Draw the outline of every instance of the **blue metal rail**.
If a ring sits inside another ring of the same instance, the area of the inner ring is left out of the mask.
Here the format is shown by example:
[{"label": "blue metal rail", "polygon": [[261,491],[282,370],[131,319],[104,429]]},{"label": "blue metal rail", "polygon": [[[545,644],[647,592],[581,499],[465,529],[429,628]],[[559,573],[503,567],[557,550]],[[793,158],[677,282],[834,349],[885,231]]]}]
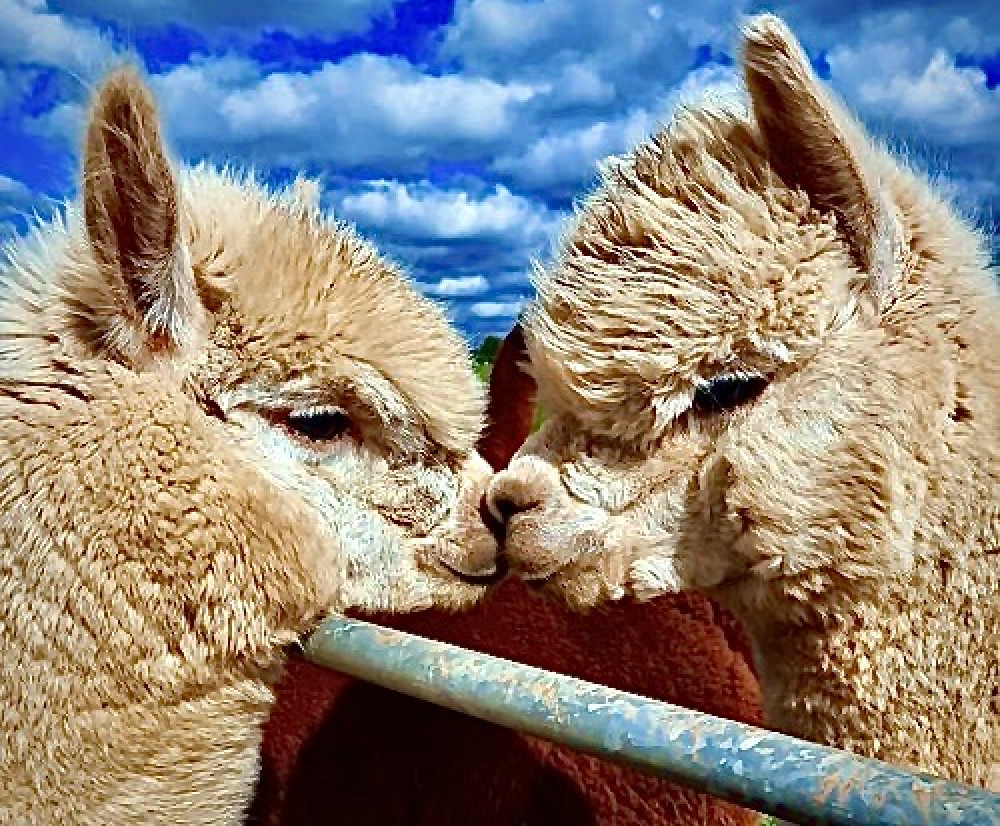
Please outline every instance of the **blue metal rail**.
[{"label": "blue metal rail", "polygon": [[305,654],[314,662],[436,704],[638,768],[756,810],[807,824],[890,826],[951,825],[1000,826],[1000,795],[928,775],[910,773],[882,762],[569,677],[356,620],[333,618],[324,623],[306,643]]}]

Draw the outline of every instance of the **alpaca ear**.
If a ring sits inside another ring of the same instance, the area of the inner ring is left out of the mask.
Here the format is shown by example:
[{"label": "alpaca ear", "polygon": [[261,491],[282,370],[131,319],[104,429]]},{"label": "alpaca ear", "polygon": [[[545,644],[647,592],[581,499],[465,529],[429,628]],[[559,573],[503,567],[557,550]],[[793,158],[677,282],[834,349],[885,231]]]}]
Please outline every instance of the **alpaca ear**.
[{"label": "alpaca ear", "polygon": [[490,375],[487,411],[487,423],[479,444],[479,453],[496,471],[505,468],[531,432],[535,412],[536,386],[535,380],[520,367],[521,363],[528,360],[525,342],[520,324],[516,324],[504,339]]},{"label": "alpaca ear", "polygon": [[104,347],[134,365],[154,354],[175,352],[191,342],[201,311],[188,254],[180,238],[177,186],[161,139],[159,122],[153,98],[134,68],[126,67],[114,71],[104,82],[95,96],[86,135],[83,189],[84,217],[88,238],[103,280],[101,306],[94,308],[96,333]]},{"label": "alpaca ear", "polygon": [[765,14],[751,18],[745,27],[743,61],[745,79],[757,123],[772,164],[787,185],[801,187],[818,209],[833,211],[858,267],[871,276],[871,287],[881,309],[893,300],[905,267],[903,230],[893,204],[869,166],[872,149],[859,124],[833,100],[817,79],[801,46],[783,21],[773,15]]}]

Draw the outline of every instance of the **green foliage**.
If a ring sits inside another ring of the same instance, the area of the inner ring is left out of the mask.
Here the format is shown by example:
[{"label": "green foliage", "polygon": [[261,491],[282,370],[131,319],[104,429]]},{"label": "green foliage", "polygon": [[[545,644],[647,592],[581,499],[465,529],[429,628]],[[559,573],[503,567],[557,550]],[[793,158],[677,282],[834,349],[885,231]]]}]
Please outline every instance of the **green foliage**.
[{"label": "green foliage", "polygon": [[473,368],[475,373],[483,384],[488,384],[491,370],[493,364],[487,363],[481,363],[477,361],[474,364]]},{"label": "green foliage", "polygon": [[502,338],[494,335],[488,335],[483,340],[477,349],[475,354],[477,359],[491,364],[495,361],[503,342]]},{"label": "green foliage", "polygon": [[501,337],[490,335],[485,337],[479,346],[473,353],[473,358],[476,371],[479,376],[484,382],[488,380],[490,372],[499,352],[502,342]]}]

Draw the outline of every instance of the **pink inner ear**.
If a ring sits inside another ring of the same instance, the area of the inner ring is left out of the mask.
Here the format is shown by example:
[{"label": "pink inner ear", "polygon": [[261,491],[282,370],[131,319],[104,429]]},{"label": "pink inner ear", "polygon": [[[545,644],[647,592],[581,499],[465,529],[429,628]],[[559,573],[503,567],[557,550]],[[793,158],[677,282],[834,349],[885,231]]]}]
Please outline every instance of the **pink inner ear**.
[{"label": "pink inner ear", "polygon": [[518,323],[510,331],[502,344],[490,376],[487,411],[487,423],[479,444],[479,453],[496,471],[505,468],[531,431],[534,416],[537,386],[534,379],[519,367],[519,363],[528,360],[523,333]]}]

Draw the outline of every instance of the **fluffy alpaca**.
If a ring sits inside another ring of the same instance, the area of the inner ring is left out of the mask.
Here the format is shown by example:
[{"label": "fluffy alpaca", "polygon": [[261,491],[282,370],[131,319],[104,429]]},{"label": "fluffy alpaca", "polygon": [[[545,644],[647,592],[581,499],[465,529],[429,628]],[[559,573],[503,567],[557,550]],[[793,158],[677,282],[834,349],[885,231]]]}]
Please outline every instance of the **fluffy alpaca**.
[{"label": "fluffy alpaca", "polygon": [[742,59],[751,112],[706,107],[682,111],[667,129],[603,170],[603,184],[575,218],[522,323],[530,360],[549,419],[489,487],[489,506],[506,521],[506,556],[520,574],[581,607],[633,593],[640,598],[686,589],[704,589],[743,619],[752,641],[768,724],[792,734],[982,786],[1000,750],[997,698],[1000,640],[1000,468],[997,357],[1000,307],[980,240],[923,181],[873,144],[816,79],[800,46],[781,20],[765,14],[747,24]]},{"label": "fluffy alpaca", "polygon": [[[594,826],[756,826],[760,815],[657,778],[357,681],[293,657],[277,691],[277,701],[264,729],[261,778],[248,822],[254,826],[308,826],[335,810],[346,823],[385,826],[465,826],[474,810],[476,826],[535,826],[539,824],[590,824]],[[647,604],[624,600],[584,617],[553,600],[542,599],[517,579],[509,579],[492,595],[458,617],[439,610],[373,618],[378,622],[451,643],[747,722],[760,723],[759,693],[740,632],[732,618],[700,594],[671,594]],[[521,332],[516,327],[504,342],[490,377],[487,423],[478,451],[496,467],[504,467],[530,432],[534,417],[534,381],[517,367],[524,356]]]},{"label": "fluffy alpaca", "polygon": [[114,72],[96,94],[87,131],[81,205],[14,248],[3,270],[0,334],[0,822],[22,824],[230,824],[240,822],[257,772],[260,736],[283,660],[283,650],[331,609],[401,610],[471,603],[483,589],[454,579],[448,566],[471,567],[495,553],[495,542],[477,515],[490,468],[473,450],[483,416],[482,393],[463,344],[442,316],[365,242],[320,215],[304,187],[279,198],[248,181],[202,168],[175,174],[163,150],[154,102],[133,70]]}]

